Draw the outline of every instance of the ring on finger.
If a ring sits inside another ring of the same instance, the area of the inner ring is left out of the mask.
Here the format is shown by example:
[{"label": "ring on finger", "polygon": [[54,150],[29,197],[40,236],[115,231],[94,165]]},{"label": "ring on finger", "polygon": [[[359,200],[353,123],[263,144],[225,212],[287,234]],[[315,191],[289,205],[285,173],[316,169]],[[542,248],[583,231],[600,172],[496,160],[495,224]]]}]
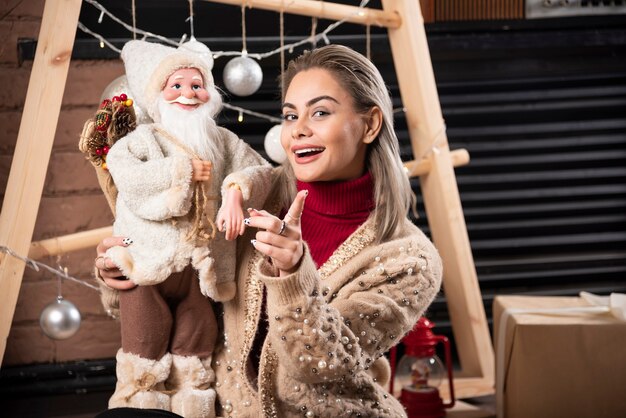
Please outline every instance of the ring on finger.
[{"label": "ring on finger", "polygon": [[94,266],[95,264],[97,268],[97,266],[98,260],[101,259],[103,260],[103,265],[105,265],[104,258],[105,260],[105,256],[99,255],[101,256],[97,256],[94,261]]},{"label": "ring on finger", "polygon": [[283,220],[282,219],[280,228],[278,232],[278,235],[283,235],[284,231],[285,233],[286,226],[286,222]]},{"label": "ring on finger", "polygon": [[296,217],[292,216],[288,211],[286,215],[287,216],[291,219],[295,221],[297,221],[301,218],[300,217]]},{"label": "ring on finger", "polygon": [[97,257],[96,257],[94,261],[94,266],[95,264],[97,269],[98,268],[97,265],[98,260],[101,259],[102,259],[102,265],[103,267],[99,269],[106,272],[110,271],[110,269],[106,267],[106,257],[101,255]]}]

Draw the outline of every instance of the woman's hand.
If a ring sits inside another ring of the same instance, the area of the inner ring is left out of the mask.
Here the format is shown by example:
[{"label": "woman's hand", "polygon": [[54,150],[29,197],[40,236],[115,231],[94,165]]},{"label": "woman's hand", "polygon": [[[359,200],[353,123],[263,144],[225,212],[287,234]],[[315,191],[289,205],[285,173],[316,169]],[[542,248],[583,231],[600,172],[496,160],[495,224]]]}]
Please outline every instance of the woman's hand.
[{"label": "woman's hand", "polygon": [[303,243],[301,234],[300,219],[308,190],[298,192],[284,219],[281,220],[265,211],[260,211],[253,209],[249,209],[250,217],[244,221],[246,225],[262,229],[256,233],[256,239],[251,242],[260,252],[270,257],[274,266],[278,268],[281,277],[293,273],[297,268],[303,255]]},{"label": "woman's hand", "polygon": [[97,245],[97,256],[95,260],[95,266],[98,270],[100,276],[108,287],[118,290],[128,290],[136,287],[136,284],[126,278],[119,269],[112,261],[112,260],[106,257],[106,251],[110,248],[116,246],[121,246],[126,247],[132,244],[132,240],[128,238],[114,236],[105,238]]},{"label": "woman's hand", "polygon": [[197,159],[192,159],[192,181],[209,181],[211,177],[211,173],[212,163],[209,161],[205,161]]},{"label": "woman's hand", "polygon": [[245,228],[243,210],[243,197],[242,193],[239,189],[230,187],[227,191],[225,199],[219,211],[216,219],[217,227],[220,232],[225,232],[225,238],[228,240],[233,240],[239,235],[243,235]]}]

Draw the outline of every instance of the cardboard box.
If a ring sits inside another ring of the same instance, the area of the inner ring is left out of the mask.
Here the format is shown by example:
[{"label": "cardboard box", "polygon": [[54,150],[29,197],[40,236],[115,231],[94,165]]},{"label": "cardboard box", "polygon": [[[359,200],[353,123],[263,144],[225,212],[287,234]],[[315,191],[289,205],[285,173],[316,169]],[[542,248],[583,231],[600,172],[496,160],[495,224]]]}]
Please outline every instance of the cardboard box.
[{"label": "cardboard box", "polygon": [[493,311],[494,321],[494,345],[496,353],[496,367],[497,409],[500,417],[513,418],[613,418],[626,417],[626,322],[620,321],[609,314],[566,312],[561,314],[549,313],[529,313],[529,311],[562,308],[591,307],[582,298],[573,297],[497,296],[494,301]]}]

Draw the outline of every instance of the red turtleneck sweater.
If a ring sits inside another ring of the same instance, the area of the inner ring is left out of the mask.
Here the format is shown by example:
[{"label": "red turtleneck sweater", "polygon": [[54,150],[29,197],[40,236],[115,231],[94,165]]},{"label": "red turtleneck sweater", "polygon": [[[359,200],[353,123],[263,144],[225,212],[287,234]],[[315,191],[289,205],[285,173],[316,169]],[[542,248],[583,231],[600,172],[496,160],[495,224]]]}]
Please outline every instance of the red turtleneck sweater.
[{"label": "red turtleneck sweater", "polygon": [[372,176],[368,173],[355,180],[332,182],[316,182],[308,183],[297,181],[297,190],[308,190],[308,195],[305,202],[301,225],[303,238],[309,246],[312,257],[318,267],[324,264],[332,254],[359,226],[365,222],[374,208],[373,187]]}]

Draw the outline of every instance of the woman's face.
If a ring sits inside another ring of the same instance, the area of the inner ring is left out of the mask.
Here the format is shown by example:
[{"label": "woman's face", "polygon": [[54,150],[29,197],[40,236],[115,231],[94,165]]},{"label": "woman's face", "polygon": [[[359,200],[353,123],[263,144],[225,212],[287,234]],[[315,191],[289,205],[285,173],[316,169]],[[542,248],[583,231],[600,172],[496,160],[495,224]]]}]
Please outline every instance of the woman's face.
[{"label": "woman's face", "polygon": [[352,97],[338,82],[330,72],[323,69],[315,68],[298,73],[289,85],[282,108],[283,119],[281,142],[297,179],[303,182],[348,180],[360,177],[364,172],[366,149],[367,145],[375,138],[368,134],[369,130],[366,116],[357,114],[354,108]]}]

